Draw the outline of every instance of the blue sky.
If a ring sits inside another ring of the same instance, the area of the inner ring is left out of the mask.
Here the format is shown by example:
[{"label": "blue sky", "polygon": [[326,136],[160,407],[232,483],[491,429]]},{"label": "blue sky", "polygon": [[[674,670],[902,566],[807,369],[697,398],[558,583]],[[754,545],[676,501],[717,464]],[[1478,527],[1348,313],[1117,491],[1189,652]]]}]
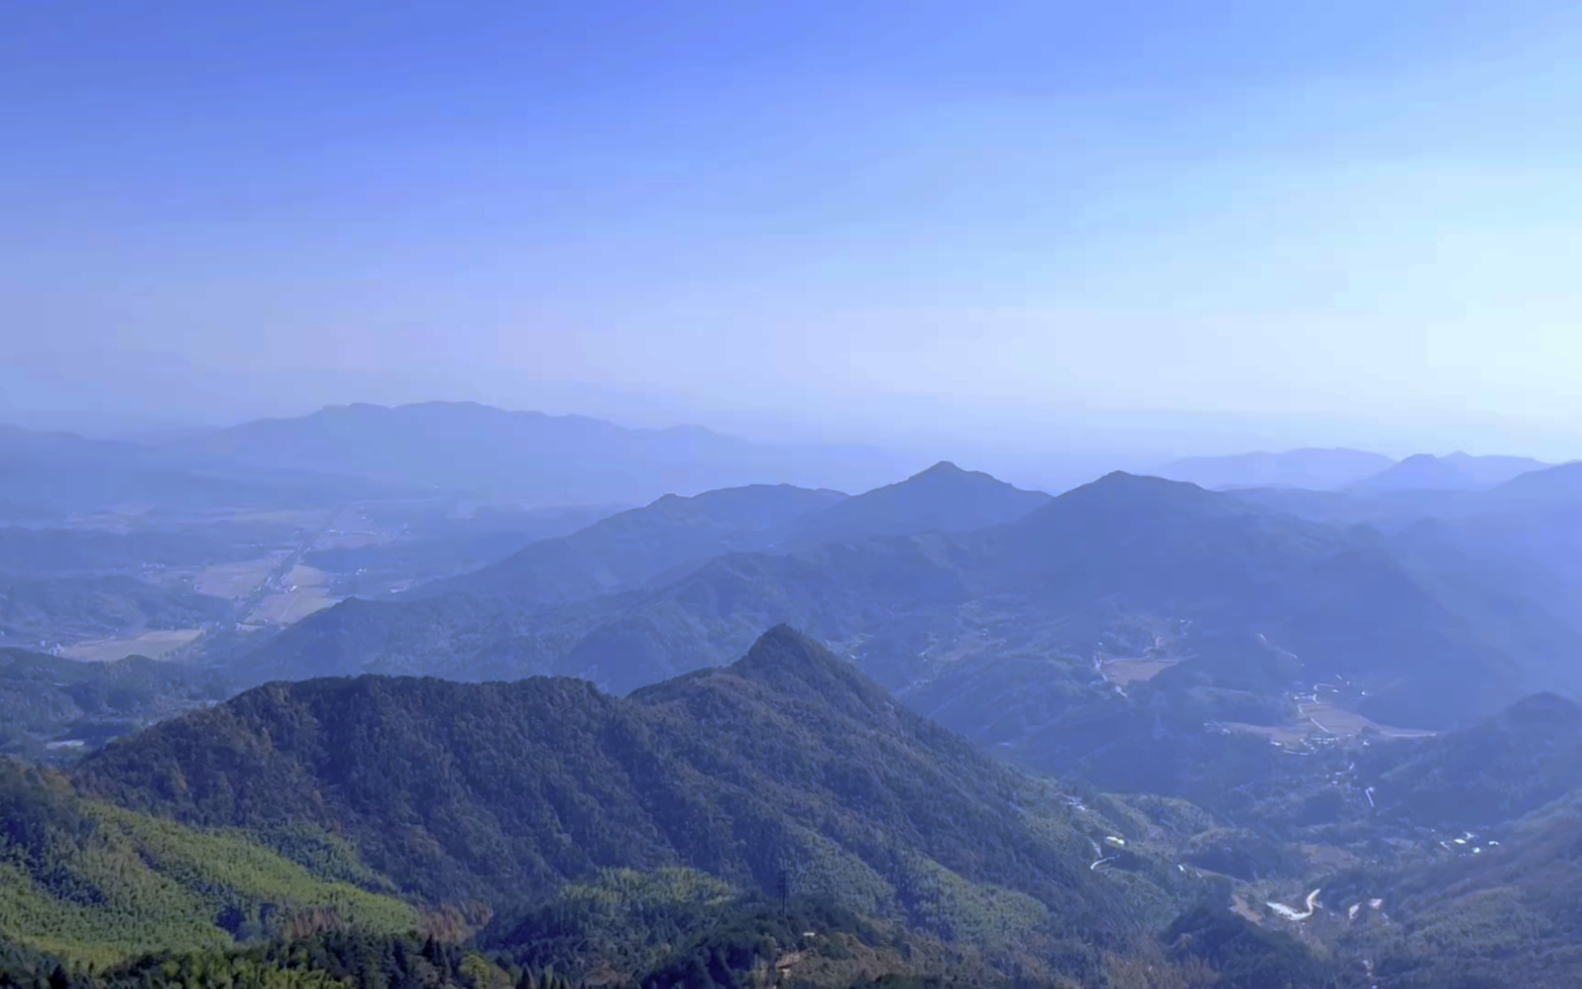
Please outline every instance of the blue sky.
[{"label": "blue sky", "polygon": [[220,419],[347,401],[460,397],[661,420],[678,415],[745,432],[796,428],[846,439],[987,435],[1031,451],[1048,433],[1169,452],[1253,444],[1348,443],[1398,452],[1463,447],[1582,457],[1582,280],[1576,277],[1582,221],[1582,15],[1563,3],[1261,3],[356,3],[12,5],[0,33],[0,330],[13,357],[0,380],[13,413],[42,409]]}]

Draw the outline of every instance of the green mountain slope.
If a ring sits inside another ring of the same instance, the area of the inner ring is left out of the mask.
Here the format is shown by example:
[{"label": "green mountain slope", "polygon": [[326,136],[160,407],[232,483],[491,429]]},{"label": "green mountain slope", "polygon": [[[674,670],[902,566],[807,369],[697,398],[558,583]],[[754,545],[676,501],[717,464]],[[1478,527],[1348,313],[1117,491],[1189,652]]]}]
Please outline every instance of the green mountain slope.
[{"label": "green mountain slope", "polygon": [[1075,805],[1055,788],[983,757],[964,740],[908,712],[849,665],[783,627],[765,634],[744,659],[727,668],[701,671],[622,698],[605,696],[584,682],[550,679],[474,685],[378,677],[268,685],[111,746],[82,763],[76,778],[87,791],[129,806],[208,826],[243,826],[264,832],[306,823],[347,836],[368,864],[426,900],[526,901],[600,868],[692,867],[746,889],[773,893],[787,881],[867,914],[899,916],[922,928],[943,931],[1014,928],[1039,944],[1064,934],[1112,940],[1166,921],[1195,886],[1177,867],[1138,849],[1124,869],[1093,870],[1093,850],[1118,825]]},{"label": "green mountain slope", "polygon": [[353,884],[316,878],[307,869],[233,832],[208,832],[78,797],[63,777],[0,759],[0,938],[64,957],[103,963],[154,950],[189,950],[224,947],[239,938],[278,933],[305,933],[328,924],[349,924],[394,934],[414,929],[419,918],[411,907]]}]

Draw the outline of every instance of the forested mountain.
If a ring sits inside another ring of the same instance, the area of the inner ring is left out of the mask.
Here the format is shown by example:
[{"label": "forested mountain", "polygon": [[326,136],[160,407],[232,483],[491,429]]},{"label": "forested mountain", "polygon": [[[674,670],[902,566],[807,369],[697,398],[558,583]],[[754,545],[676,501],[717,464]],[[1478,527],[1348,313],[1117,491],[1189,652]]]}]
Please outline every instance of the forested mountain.
[{"label": "forested mountain", "polygon": [[[379,880],[343,856],[343,881],[325,878],[238,834],[200,832],[170,821],[80,798],[62,776],[0,758],[0,943],[18,943],[32,949],[65,954],[75,960],[105,964],[159,949],[181,951],[222,948],[241,938],[311,931],[327,925],[350,925],[390,934],[414,930],[419,919],[413,907],[361,887]],[[323,840],[317,851],[332,854],[338,846]]]},{"label": "forested mountain", "polygon": [[[419,922],[386,897],[397,891],[458,937],[493,910],[473,972],[564,972],[616,984],[692,984],[700,964],[710,985],[753,985],[751,972],[788,963],[811,985],[851,986],[862,972],[951,974],[971,985],[1015,973],[1025,980],[1127,985],[1151,964],[1168,985],[1333,986],[1366,958],[1383,987],[1434,986],[1459,964],[1501,987],[1501,944],[1518,948],[1523,985],[1570,978],[1572,870],[1542,866],[1570,845],[1582,718],[1573,702],[1534,696],[1482,724],[1437,738],[1320,749],[1299,760],[1251,736],[1180,746],[1208,811],[1153,795],[1120,798],[1023,775],[907,710],[847,663],[789,629],[775,628],[731,667],[698,671],[616,699],[580,681],[545,678],[481,685],[383,676],[272,684],[110,745],[63,776],[10,770],[3,831],[27,877],[21,898],[0,899],[0,937],[111,962],[127,956],[120,930],[143,946],[224,950],[230,939],[341,929],[348,915],[392,935]],[[1314,884],[1305,938],[1326,943],[1327,962],[1281,932],[1281,915],[1248,899],[1290,897]],[[73,913],[54,905],[113,874],[125,883]],[[133,924],[116,919],[159,883],[167,900]],[[388,942],[359,949],[394,971],[410,964]],[[1157,699],[1177,689],[1158,682],[1199,662],[1187,659],[1146,685]],[[1138,693],[1158,732],[1161,707]],[[798,931],[815,931],[826,943],[797,945]],[[1241,916],[1221,910],[1233,890]],[[1470,826],[1478,841],[1449,841]],[[1438,941],[1460,930],[1451,952]]]},{"label": "forested mountain", "polygon": [[[585,682],[545,678],[475,685],[374,677],[269,685],[148,730],[86,759],[73,774],[82,790],[120,805],[206,827],[240,827],[284,848],[307,832],[343,835],[368,866],[427,904],[479,899],[498,909],[530,905],[568,882],[611,869],[691,868],[714,876],[738,890],[810,896],[985,952],[988,958],[1042,972],[1066,964],[1101,965],[1100,950],[1129,951],[1207,889],[1177,866],[1142,819],[1110,816],[1052,785],[992,761],[960,738],[909,712],[845,662],[791,630],[777,627],[736,664],[664,682],[623,699],[601,694]],[[1106,870],[1091,866],[1095,848],[1119,833],[1131,836],[1130,851]]]},{"label": "forested mountain", "polygon": [[361,404],[328,407],[303,417],[256,420],[169,447],[180,454],[260,467],[332,473],[404,488],[471,493],[481,497],[546,505],[640,503],[670,493],[688,495],[712,489],[758,483],[795,483],[816,487],[865,487],[893,471],[886,458],[873,452],[761,446],[691,425],[666,429],[629,429],[591,417],[510,411],[474,403],[431,402],[393,407]]},{"label": "forested mountain", "polygon": [[604,867],[692,866],[744,886],[773,892],[784,869],[869,911],[905,908],[922,917],[938,883],[998,884],[1019,908],[1098,931],[1121,925],[1112,885],[1087,869],[1088,836],[1109,825],[1072,811],[1056,792],[980,755],[963,740],[911,714],[848,665],[788,628],[771,629],[738,664],[666,682],[622,700],[602,694],[585,682],[555,679],[468,685],[432,680],[369,678],[268,685],[210,709],[167,722],[92,756],[78,768],[86,789],[121,803],[200,824],[268,829],[307,822],[349,836],[370,866],[431,899],[485,898],[498,903]]},{"label": "forested mountain", "polygon": [[1211,490],[1250,488],[1294,488],[1321,491],[1340,489],[1380,473],[1392,466],[1390,459],[1380,454],[1341,448],[1329,449],[1300,449],[1277,453],[1259,452],[1238,455],[1189,457],[1170,462],[1152,473],[1164,478],[1192,483]]}]

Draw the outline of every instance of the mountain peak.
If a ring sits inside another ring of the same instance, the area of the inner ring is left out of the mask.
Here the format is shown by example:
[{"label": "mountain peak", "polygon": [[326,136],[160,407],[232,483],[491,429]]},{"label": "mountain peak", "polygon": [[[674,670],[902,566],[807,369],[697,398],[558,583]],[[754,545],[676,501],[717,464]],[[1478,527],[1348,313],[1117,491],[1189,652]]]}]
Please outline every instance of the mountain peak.
[{"label": "mountain peak", "polygon": [[1060,502],[1099,499],[1114,500],[1132,504],[1142,501],[1169,503],[1222,506],[1229,504],[1225,495],[1208,491],[1191,482],[1170,480],[1165,478],[1117,470],[1063,494],[1055,501]]},{"label": "mountain peak", "polygon": [[964,470],[951,461],[943,460],[912,476],[909,480],[915,480],[927,477],[957,477],[966,476],[981,472],[970,472]]},{"label": "mountain peak", "polygon": [[821,644],[785,623],[766,630],[756,641],[746,655],[728,668],[730,673],[785,691],[795,693],[811,691],[822,699],[843,708],[840,698],[858,698],[868,709],[881,706],[888,701],[888,693],[857,670],[855,666],[837,656]]},{"label": "mountain peak", "polygon": [[803,671],[825,669],[841,662],[824,647],[787,624],[783,623],[764,631],[754,643],[745,656],[730,667],[734,671],[746,676],[773,671]]},{"label": "mountain peak", "polygon": [[926,532],[968,532],[1014,521],[1050,502],[1052,497],[1042,492],[1023,490],[983,472],[965,470],[945,460],[902,481],[865,492],[797,521],[793,538],[802,543],[832,542],[881,536],[913,535]]},{"label": "mountain peak", "polygon": [[1523,698],[1511,704],[1502,714],[1502,720],[1527,727],[1535,725],[1560,726],[1582,725],[1582,707],[1575,702],[1552,692],[1541,692]]}]

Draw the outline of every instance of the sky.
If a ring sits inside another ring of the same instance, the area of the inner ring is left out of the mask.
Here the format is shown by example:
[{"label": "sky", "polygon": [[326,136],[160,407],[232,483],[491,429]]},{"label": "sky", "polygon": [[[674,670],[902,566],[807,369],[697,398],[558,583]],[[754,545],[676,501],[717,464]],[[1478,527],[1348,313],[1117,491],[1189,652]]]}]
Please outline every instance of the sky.
[{"label": "sky", "polygon": [[1134,458],[1304,445],[1582,456],[1582,10],[1563,2],[987,2],[364,2],[229,4],[100,0],[90,4],[11,4],[0,19],[0,420],[175,425],[304,412],[327,403],[447,398],[608,416],[634,424],[702,423],[728,431],[1037,456],[1125,451]]}]

